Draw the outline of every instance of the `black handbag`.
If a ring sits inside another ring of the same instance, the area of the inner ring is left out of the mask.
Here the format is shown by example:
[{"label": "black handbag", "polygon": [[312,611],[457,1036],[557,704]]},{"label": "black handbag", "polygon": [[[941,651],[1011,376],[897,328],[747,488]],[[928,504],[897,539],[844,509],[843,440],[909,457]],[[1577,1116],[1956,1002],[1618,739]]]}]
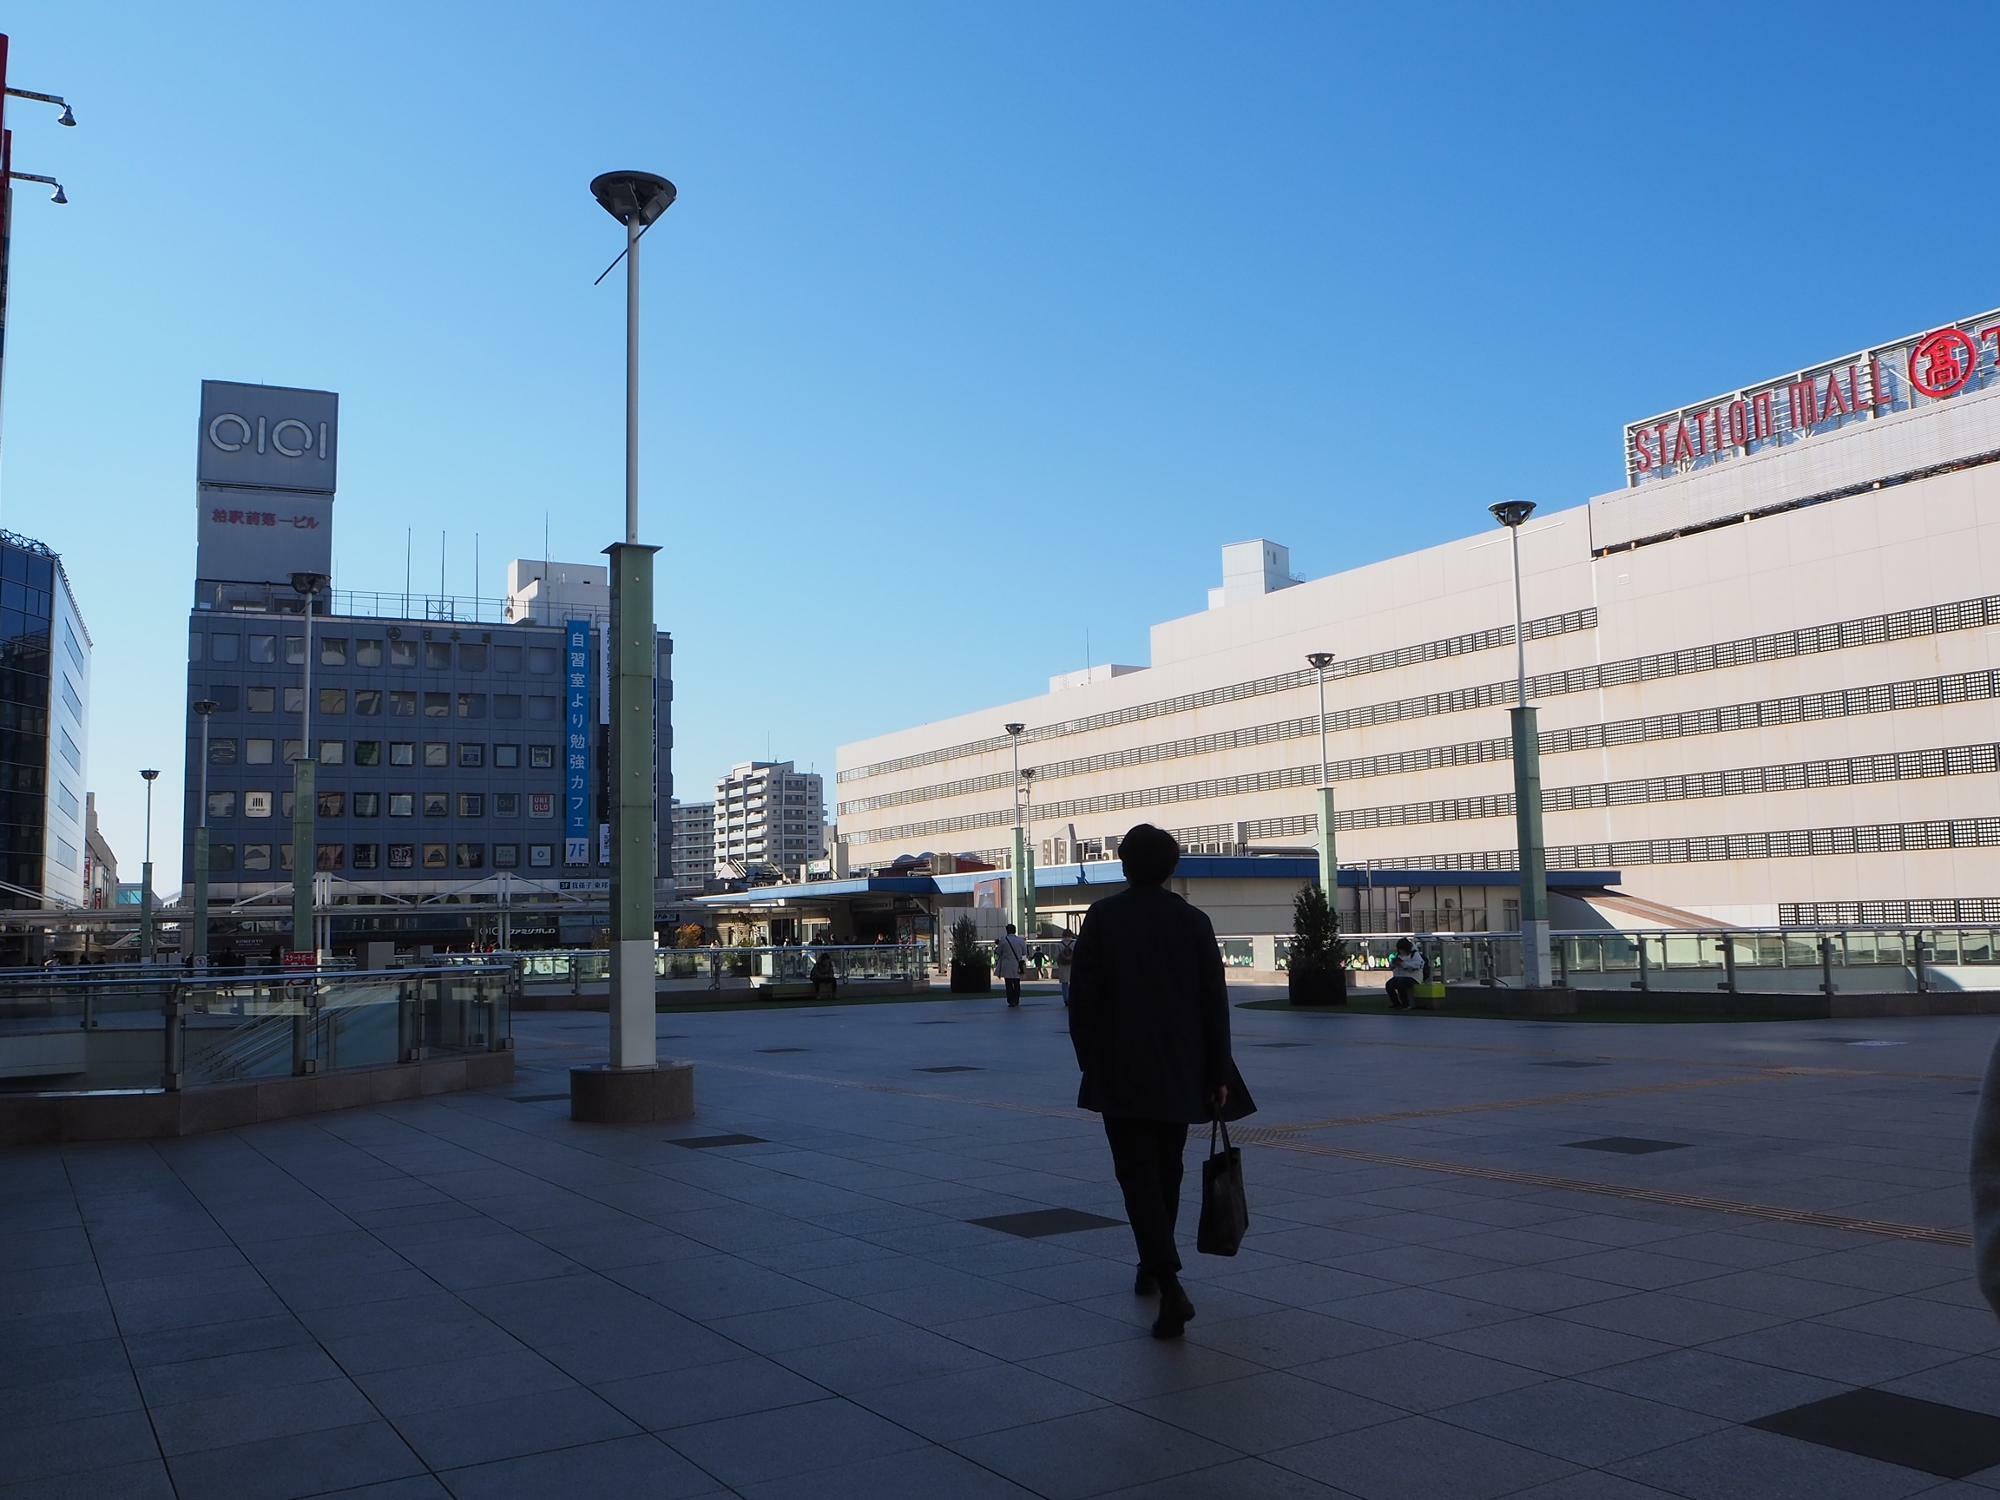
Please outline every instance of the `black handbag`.
[{"label": "black handbag", "polygon": [[[1211,1150],[1202,1167],[1202,1197],[1196,1247],[1199,1253],[1220,1256],[1234,1256],[1240,1248],[1249,1224],[1240,1150],[1230,1143],[1226,1125],[1217,1119],[1211,1125]],[[1222,1150],[1215,1149],[1219,1130]]]}]

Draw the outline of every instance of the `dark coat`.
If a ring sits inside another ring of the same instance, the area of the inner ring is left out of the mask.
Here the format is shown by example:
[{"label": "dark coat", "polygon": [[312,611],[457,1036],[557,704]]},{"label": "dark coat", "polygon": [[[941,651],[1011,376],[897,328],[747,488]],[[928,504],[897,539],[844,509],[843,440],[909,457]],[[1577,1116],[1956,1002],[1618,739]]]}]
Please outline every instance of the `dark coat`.
[{"label": "dark coat", "polygon": [[1210,1120],[1209,1094],[1218,1083],[1230,1088],[1223,1118],[1238,1121],[1255,1109],[1231,1056],[1228,1000],[1221,958],[1209,917],[1179,896],[1160,887],[1134,887],[1092,905],[1076,942],[1069,1003],[1071,1037],[1083,1076],[1077,1105],[1109,1116],[1198,1123]]}]

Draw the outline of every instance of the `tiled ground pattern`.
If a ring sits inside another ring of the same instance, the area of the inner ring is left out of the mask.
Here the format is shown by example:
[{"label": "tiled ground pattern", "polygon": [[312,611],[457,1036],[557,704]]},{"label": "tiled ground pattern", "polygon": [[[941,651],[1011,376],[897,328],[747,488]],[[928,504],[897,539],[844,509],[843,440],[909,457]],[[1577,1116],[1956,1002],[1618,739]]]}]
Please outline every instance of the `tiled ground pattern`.
[{"label": "tiled ground pattern", "polygon": [[[1964,1248],[1289,1150],[1283,1133],[1246,1150],[1254,1228],[1234,1261],[1188,1257],[1197,1315],[1184,1344],[1151,1341],[1098,1123],[1068,1109],[1075,1083],[1059,1005],[1035,994],[1019,1012],[989,1000],[671,1017],[677,1054],[698,1060],[699,1118],[676,1127],[576,1127],[560,1101],[566,1065],[603,1056],[603,1017],[526,1015],[517,1022],[523,1072],[508,1094],[450,1096],[168,1143],[0,1153],[0,1495],[259,1500],[332,1493],[405,1496],[1094,1497],[1421,1500],[1973,1496],[2000,1494],[2000,1327],[1972,1287]],[[1263,1126],[1368,1118],[1300,1133],[1296,1142],[1909,1224],[1963,1228],[1963,1142],[1993,1024],[1968,1020],[1741,1026],[1585,1026],[1238,1010],[1235,1024]],[[1591,1066],[1568,1099],[1549,1065]]]}]

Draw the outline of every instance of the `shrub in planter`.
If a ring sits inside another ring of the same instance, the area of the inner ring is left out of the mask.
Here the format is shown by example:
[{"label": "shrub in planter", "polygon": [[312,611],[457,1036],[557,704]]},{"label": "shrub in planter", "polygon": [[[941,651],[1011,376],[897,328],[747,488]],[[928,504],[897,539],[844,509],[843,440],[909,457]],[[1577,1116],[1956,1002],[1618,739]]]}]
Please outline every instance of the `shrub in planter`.
[{"label": "shrub in planter", "polygon": [[1344,1005],[1347,1000],[1347,975],[1345,945],[1338,937],[1338,928],[1325,892],[1313,884],[1300,891],[1294,900],[1294,929],[1288,961],[1288,994],[1292,1005]]},{"label": "shrub in planter", "polygon": [[950,932],[950,993],[988,993],[991,989],[991,971],[989,959],[978,943],[976,926],[969,916],[962,916],[953,925]]}]

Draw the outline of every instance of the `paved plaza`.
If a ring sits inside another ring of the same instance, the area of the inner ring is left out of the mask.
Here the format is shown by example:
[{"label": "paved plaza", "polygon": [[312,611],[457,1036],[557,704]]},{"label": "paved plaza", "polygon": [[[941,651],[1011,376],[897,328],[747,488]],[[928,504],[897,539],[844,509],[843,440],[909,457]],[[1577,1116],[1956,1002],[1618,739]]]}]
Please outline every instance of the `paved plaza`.
[{"label": "paved plaza", "polygon": [[21,1149],[0,1156],[0,1496],[418,1496],[1093,1497],[1417,1500],[1989,1496],[2000,1492],[2000,1330],[1971,1283],[1962,1159],[1993,1022],[1949,1020],[1652,1026],[1235,1011],[1239,1061],[1262,1111],[1243,1129],[1253,1233],[1233,1261],[1193,1255],[1194,1144],[1183,1228],[1196,1316],[1183,1343],[1153,1341],[1099,1123],[1072,1109],[1076,1076],[1057,1000],[1034,992],[1019,1012],[988,999],[661,1016],[662,1053],[697,1061],[698,1118],[672,1127],[575,1126],[566,1117],[566,1067],[605,1055],[603,1015],[518,1016],[519,1078],[506,1091],[441,1097],[169,1142]]}]

